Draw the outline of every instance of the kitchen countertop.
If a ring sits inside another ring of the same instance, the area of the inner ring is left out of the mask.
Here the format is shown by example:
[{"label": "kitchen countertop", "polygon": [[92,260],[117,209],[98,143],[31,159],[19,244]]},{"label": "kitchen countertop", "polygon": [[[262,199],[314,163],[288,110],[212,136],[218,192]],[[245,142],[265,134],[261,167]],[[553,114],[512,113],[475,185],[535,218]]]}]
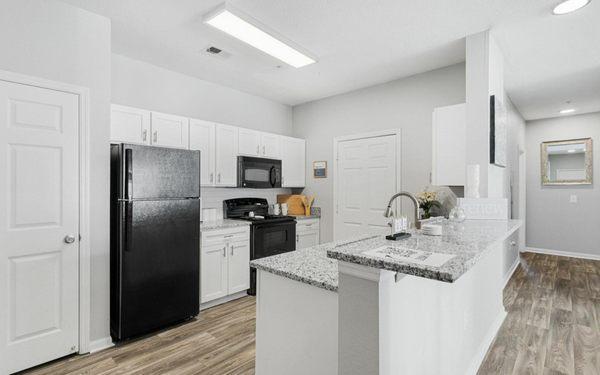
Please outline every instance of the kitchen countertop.
[{"label": "kitchen countertop", "polygon": [[315,219],[319,219],[320,217],[320,215],[311,215],[307,216],[303,215],[289,215],[295,218],[297,220],[302,220]]},{"label": "kitchen countertop", "polygon": [[[502,221],[490,220],[469,220],[462,223],[454,223],[444,220],[442,223],[444,232],[442,236],[428,236],[419,231],[411,230],[412,236],[401,241],[387,241],[382,234],[368,234],[343,241],[327,243],[304,249],[252,261],[251,266],[271,273],[332,291],[337,291],[338,283],[338,260],[446,282],[453,282],[475,265],[480,258],[495,244],[504,240],[520,227],[521,222],[517,220]],[[390,245],[399,250],[417,250],[417,255],[424,255],[430,258],[442,258],[443,263],[439,265],[432,265],[404,259],[389,259],[377,254],[364,254]],[[451,257],[446,262],[443,257]]]},{"label": "kitchen countertop", "polygon": [[201,223],[201,231],[205,231],[222,229],[246,226],[252,224],[248,221],[241,220],[223,219],[224,220],[210,221],[205,221]]}]

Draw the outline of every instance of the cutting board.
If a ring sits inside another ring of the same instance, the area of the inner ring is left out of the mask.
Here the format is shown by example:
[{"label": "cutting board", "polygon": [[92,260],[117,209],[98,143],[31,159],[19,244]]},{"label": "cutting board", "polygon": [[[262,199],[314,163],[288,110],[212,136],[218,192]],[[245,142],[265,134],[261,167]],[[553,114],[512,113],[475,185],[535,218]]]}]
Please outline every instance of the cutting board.
[{"label": "cutting board", "polygon": [[287,194],[277,195],[277,203],[288,203],[288,215],[305,215],[305,208],[302,202],[303,195],[293,194],[292,195]]}]

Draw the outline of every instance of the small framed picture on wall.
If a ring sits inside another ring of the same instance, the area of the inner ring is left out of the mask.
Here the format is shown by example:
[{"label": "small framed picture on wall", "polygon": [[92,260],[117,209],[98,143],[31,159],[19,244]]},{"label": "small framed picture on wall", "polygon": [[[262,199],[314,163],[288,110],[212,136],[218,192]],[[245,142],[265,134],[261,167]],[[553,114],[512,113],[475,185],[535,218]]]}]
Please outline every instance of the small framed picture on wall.
[{"label": "small framed picture on wall", "polygon": [[327,161],[314,161],[313,164],[313,177],[316,178],[326,178],[327,176]]}]

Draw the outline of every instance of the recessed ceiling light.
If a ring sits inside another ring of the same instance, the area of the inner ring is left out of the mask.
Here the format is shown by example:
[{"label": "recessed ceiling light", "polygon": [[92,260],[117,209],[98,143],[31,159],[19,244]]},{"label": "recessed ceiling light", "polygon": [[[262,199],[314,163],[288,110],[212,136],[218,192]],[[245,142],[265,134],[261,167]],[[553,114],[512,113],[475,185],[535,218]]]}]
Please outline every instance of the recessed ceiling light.
[{"label": "recessed ceiling light", "polygon": [[570,13],[582,8],[588,4],[589,4],[591,0],[566,0],[557,5],[553,10],[553,14],[558,15],[562,15]]},{"label": "recessed ceiling light", "polygon": [[317,62],[316,60],[297,50],[297,48],[291,47],[289,42],[283,42],[281,37],[277,38],[273,36],[273,32],[264,31],[266,28],[255,21],[226,5],[222,5],[216,10],[210,13],[204,18],[204,22],[248,44],[292,66],[298,68]]},{"label": "recessed ceiling light", "polygon": [[571,109],[573,108],[569,109],[565,109],[560,111],[559,113],[562,114],[566,114],[575,112],[575,109]]}]

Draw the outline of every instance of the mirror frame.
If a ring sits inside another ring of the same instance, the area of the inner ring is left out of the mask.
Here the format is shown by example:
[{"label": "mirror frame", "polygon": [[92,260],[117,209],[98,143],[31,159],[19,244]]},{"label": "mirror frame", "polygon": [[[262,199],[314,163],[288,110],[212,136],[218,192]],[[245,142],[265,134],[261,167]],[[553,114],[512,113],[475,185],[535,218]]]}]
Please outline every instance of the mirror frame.
[{"label": "mirror frame", "polygon": [[[550,186],[555,185],[589,185],[593,183],[593,178],[592,174],[593,168],[593,159],[592,138],[582,138],[578,139],[574,139],[558,141],[541,142],[541,179],[542,185]],[[562,180],[550,181],[547,173],[548,169],[548,146],[573,144],[576,143],[585,143],[586,147],[585,158],[585,164],[586,178],[582,180]]]}]

